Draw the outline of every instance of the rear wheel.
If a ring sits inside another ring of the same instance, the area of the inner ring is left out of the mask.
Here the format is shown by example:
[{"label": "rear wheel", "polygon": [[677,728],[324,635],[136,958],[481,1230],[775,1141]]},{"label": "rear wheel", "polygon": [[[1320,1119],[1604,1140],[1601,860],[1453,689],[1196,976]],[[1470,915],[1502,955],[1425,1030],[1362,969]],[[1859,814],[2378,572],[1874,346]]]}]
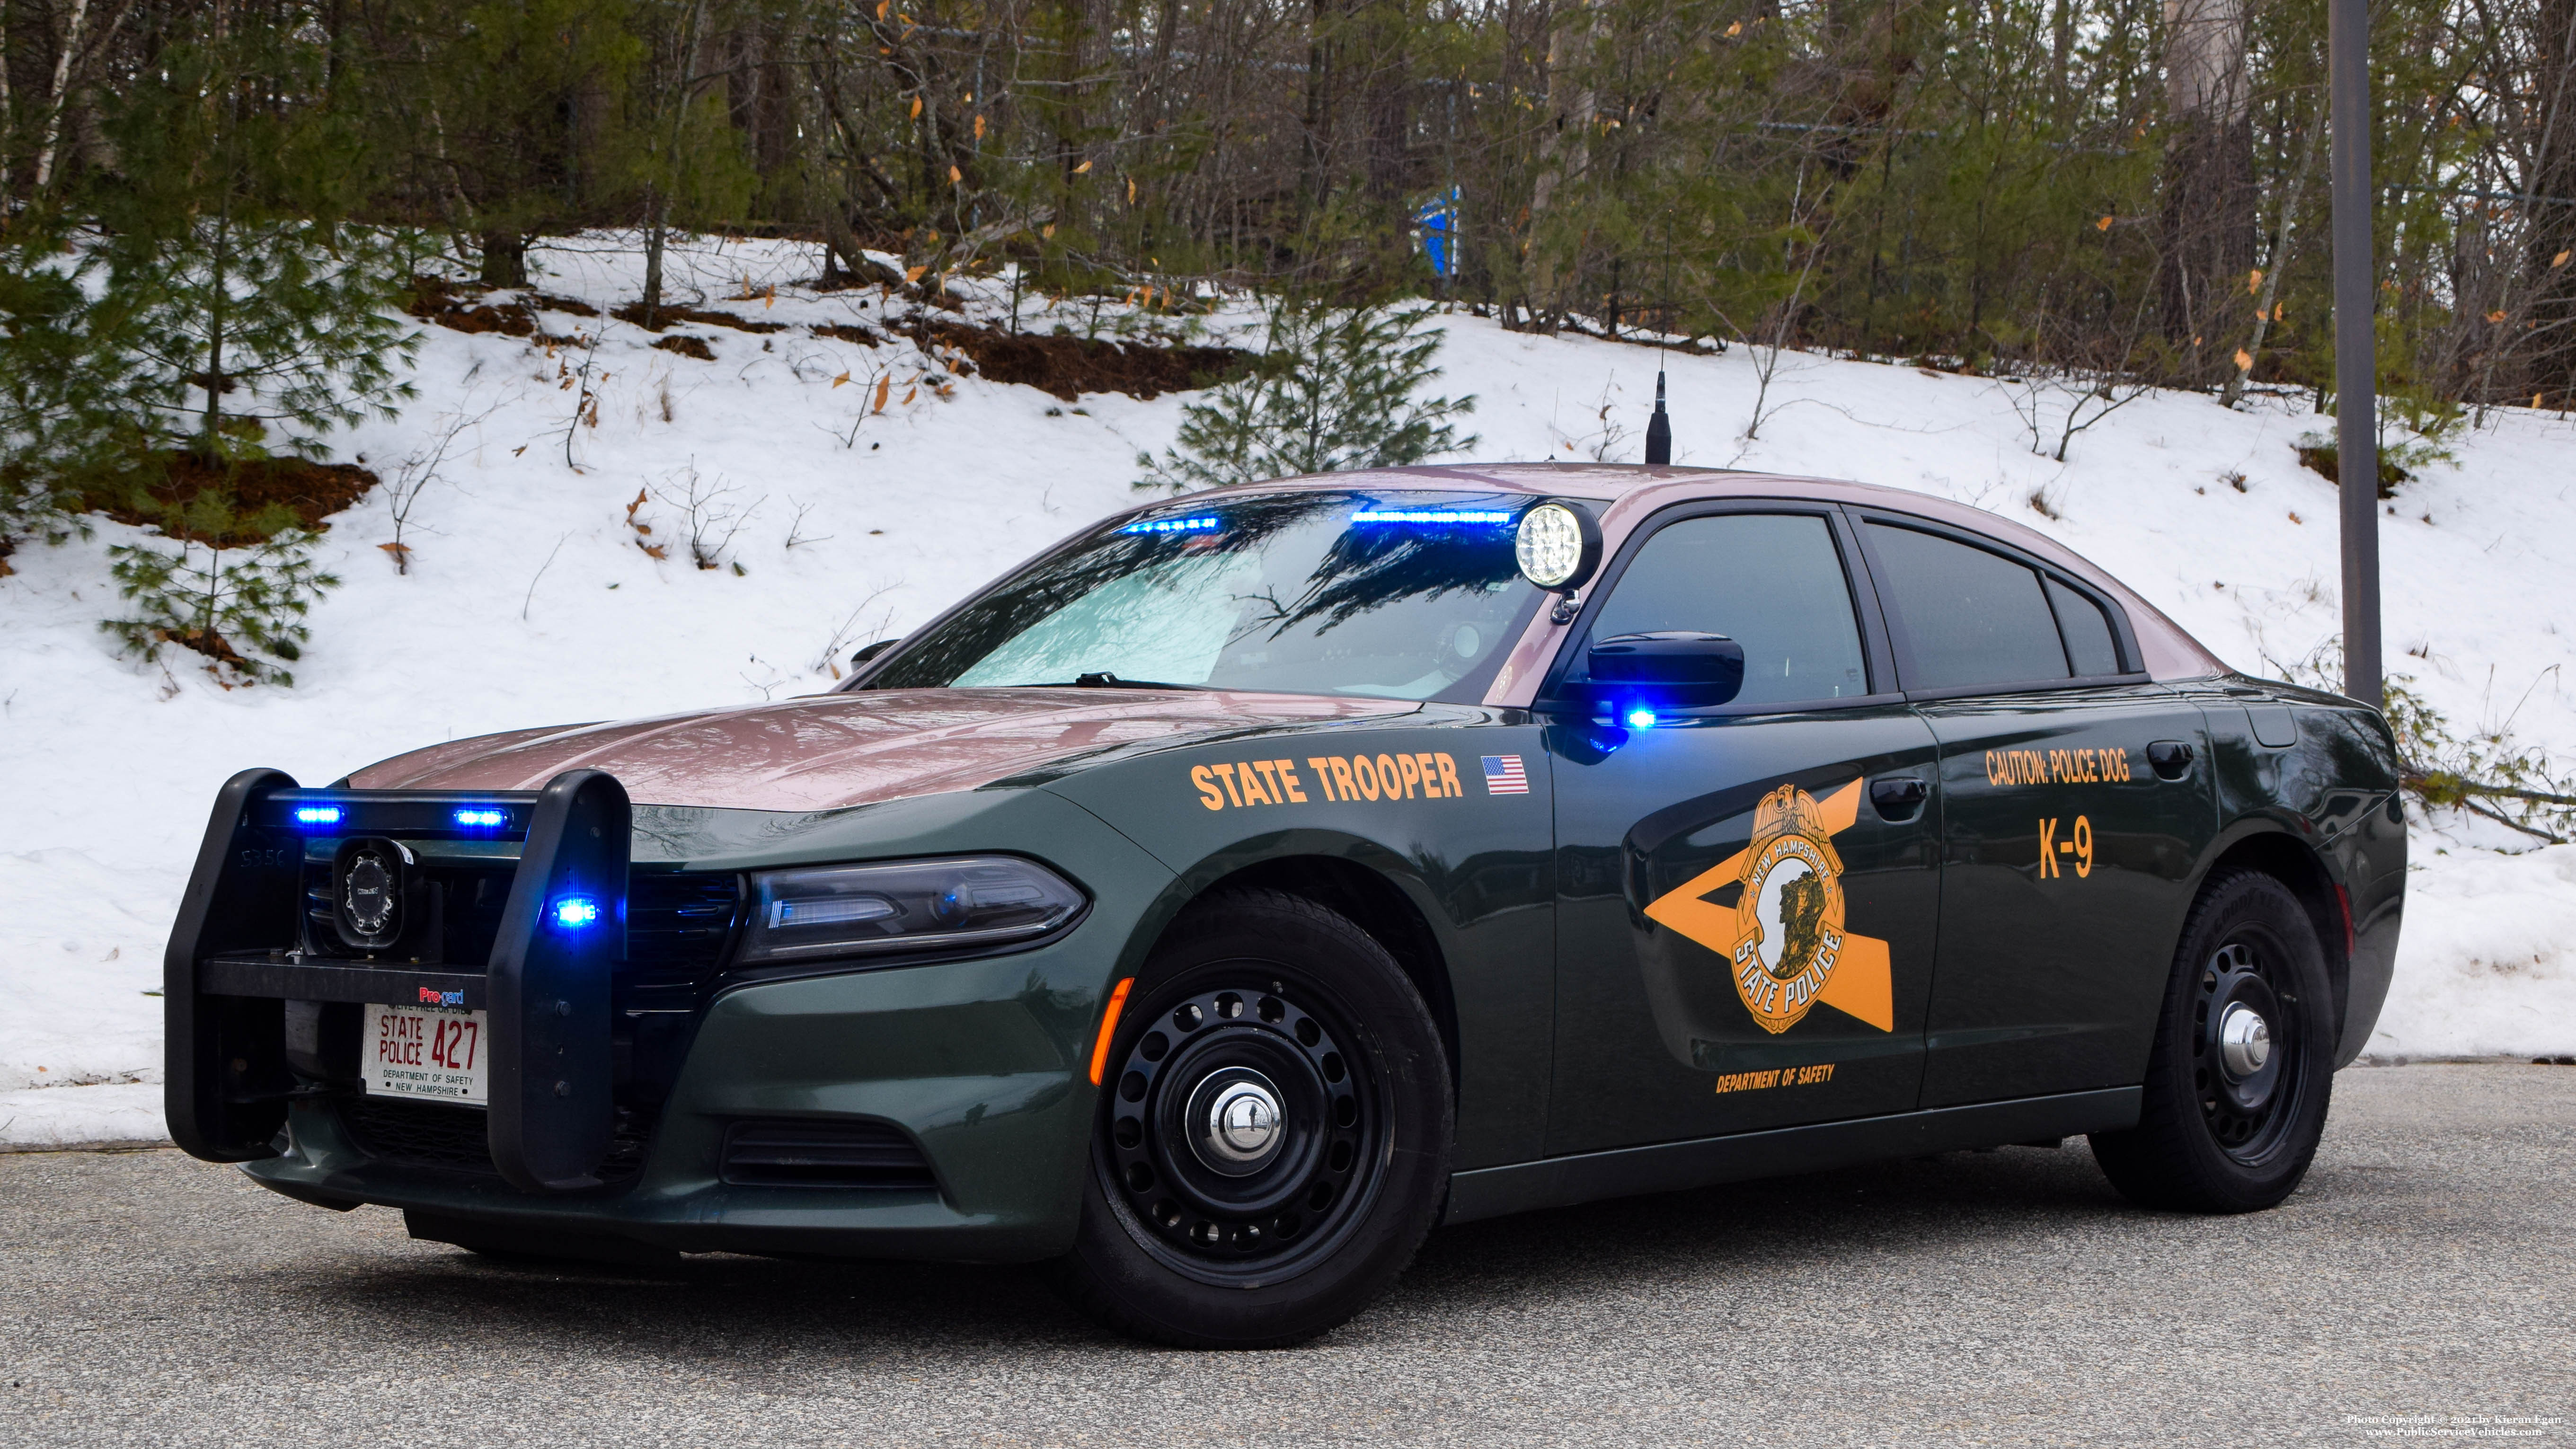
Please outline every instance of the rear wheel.
[{"label": "rear wheel", "polygon": [[1387,951],[1347,918],[1299,897],[1261,890],[1225,892],[1176,923],[1140,978],[1112,1045],[1093,1138],[1080,1235],[1056,1276],[1067,1297],[1100,1323],[1126,1334],[1182,1347],[1254,1348],[1293,1344],[1345,1322],[1386,1289],[1409,1262],[1429,1228],[1447,1178],[1452,1120],[1447,1067],[1438,1032],[1419,994]]},{"label": "rear wheel", "polygon": [[2321,948],[2308,914],[2287,887],[2270,875],[2231,869],[2212,878],[2194,907],[2184,932],[2145,1082],[2140,1121],[2133,1129],[2092,1135],[2095,1156],[2117,1189],[2141,1205],[2200,1212],[2240,1212],[2273,1207],[2297,1188],[2317,1151],[2329,1105],[2334,1039],[2332,996]]}]

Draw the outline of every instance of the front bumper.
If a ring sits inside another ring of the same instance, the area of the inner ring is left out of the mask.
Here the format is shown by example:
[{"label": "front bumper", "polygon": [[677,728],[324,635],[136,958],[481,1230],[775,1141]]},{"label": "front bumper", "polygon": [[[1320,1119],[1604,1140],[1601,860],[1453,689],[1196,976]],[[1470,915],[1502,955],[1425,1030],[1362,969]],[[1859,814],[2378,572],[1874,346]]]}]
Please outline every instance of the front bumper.
[{"label": "front bumper", "polygon": [[[347,1085],[292,1071],[277,1014],[310,978],[281,968],[277,988],[261,987],[237,958],[277,943],[254,938],[283,888],[242,889],[232,869],[256,842],[234,824],[261,792],[293,787],[281,775],[244,776],[222,805],[172,949],[171,1124],[182,1146],[209,1160],[240,1162],[255,1180],[290,1197],[334,1207],[376,1203],[471,1227],[494,1241],[624,1241],[668,1250],[1003,1261],[1053,1257],[1072,1242],[1095,1091],[1087,1059],[1110,983],[1127,974],[1176,900],[1172,872],[1086,811],[1042,789],[981,790],[799,817],[669,811],[636,827],[637,856],[690,873],[749,872],[778,866],[1008,849],[1071,864],[1092,906],[1065,934],[1006,954],[841,970],[826,965],[796,979],[720,982],[695,1015],[646,1133],[590,1160],[590,1180],[534,1181],[508,1171],[499,1117],[456,1105],[434,1108],[470,1125],[464,1153],[443,1162],[386,1146]],[[904,1153],[913,1170],[891,1184],[812,1174],[790,1184],[729,1169],[745,1131],[792,1136],[799,1130],[855,1132]],[[495,973],[464,966],[467,1006],[503,1013],[526,1008]],[[599,1100],[608,1068],[576,1067],[568,1100]],[[518,864],[523,876],[539,869],[534,850]]]},{"label": "front bumper", "polygon": [[[1109,969],[1080,938],[1092,923],[1053,947],[1001,958],[866,972],[736,988],[710,1006],[634,1179],[612,1190],[556,1194],[523,1193],[495,1175],[384,1162],[366,1153],[328,1100],[295,1103],[285,1154],[245,1165],[252,1178],[300,1200],[377,1203],[537,1236],[606,1235],[671,1250],[1000,1261],[1036,1260],[1064,1252],[1078,1220],[1082,1157],[1094,1095],[1073,1017],[1087,1017],[1041,983]],[[726,1181],[726,1134],[744,1122],[890,1123],[920,1148],[933,1187],[767,1186]]]}]

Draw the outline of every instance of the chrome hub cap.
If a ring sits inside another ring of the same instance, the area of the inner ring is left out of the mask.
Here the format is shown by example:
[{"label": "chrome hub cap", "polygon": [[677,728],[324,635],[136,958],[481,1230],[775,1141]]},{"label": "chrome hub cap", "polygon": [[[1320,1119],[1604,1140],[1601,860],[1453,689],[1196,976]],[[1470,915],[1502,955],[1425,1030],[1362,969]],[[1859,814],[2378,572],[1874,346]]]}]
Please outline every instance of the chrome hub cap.
[{"label": "chrome hub cap", "polygon": [[1210,1074],[1194,1091],[1183,1118],[1192,1125],[1191,1144],[1198,1159],[1211,1170],[1234,1178],[1256,1172],[1276,1155],[1286,1136],[1278,1088],[1260,1073],[1247,1068],[1229,1068]]},{"label": "chrome hub cap", "polygon": [[2260,1013],[2242,1002],[2232,1002],[2224,1011],[2219,1030],[2220,1054],[2223,1068],[2230,1077],[2240,1081],[2252,1076],[2264,1066],[2270,1056],[2271,1042],[2269,1026]]}]

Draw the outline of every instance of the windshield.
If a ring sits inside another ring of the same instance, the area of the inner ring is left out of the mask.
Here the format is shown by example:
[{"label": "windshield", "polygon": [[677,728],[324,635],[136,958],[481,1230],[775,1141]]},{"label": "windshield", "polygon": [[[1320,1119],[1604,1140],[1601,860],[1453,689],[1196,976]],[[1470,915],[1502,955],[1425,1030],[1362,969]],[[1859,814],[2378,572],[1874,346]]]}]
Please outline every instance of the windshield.
[{"label": "windshield", "polygon": [[1108,527],[995,586],[944,622],[904,645],[868,688],[1064,685],[1186,687],[1454,701],[1478,700],[1541,595],[1517,573],[1512,539],[1522,499],[1499,494],[1311,493],[1229,498],[1193,509],[1178,508]]}]

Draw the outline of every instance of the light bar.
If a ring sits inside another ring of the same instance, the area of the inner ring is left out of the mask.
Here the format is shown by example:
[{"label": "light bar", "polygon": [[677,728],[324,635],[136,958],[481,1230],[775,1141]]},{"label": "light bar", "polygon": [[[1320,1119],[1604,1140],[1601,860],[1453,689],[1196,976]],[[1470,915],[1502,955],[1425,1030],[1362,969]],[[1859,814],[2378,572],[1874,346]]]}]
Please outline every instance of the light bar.
[{"label": "light bar", "polygon": [[469,829],[498,828],[506,826],[510,818],[505,809],[488,807],[464,807],[454,810],[452,817],[457,827]]},{"label": "light bar", "polygon": [[1365,509],[1352,514],[1352,523],[1497,524],[1511,523],[1515,516],[1509,511],[1468,510],[1415,510]]},{"label": "light bar", "polygon": [[601,917],[601,907],[595,899],[583,896],[570,896],[556,900],[551,909],[551,917],[555,925],[565,930],[580,930],[595,924]]},{"label": "light bar", "polygon": [[1221,520],[1213,516],[1141,520],[1121,527],[1118,531],[1124,534],[1157,534],[1213,531],[1221,527]]},{"label": "light bar", "polygon": [[344,819],[344,813],[341,807],[334,805],[308,805],[296,807],[293,812],[296,823],[303,825],[337,825]]}]

